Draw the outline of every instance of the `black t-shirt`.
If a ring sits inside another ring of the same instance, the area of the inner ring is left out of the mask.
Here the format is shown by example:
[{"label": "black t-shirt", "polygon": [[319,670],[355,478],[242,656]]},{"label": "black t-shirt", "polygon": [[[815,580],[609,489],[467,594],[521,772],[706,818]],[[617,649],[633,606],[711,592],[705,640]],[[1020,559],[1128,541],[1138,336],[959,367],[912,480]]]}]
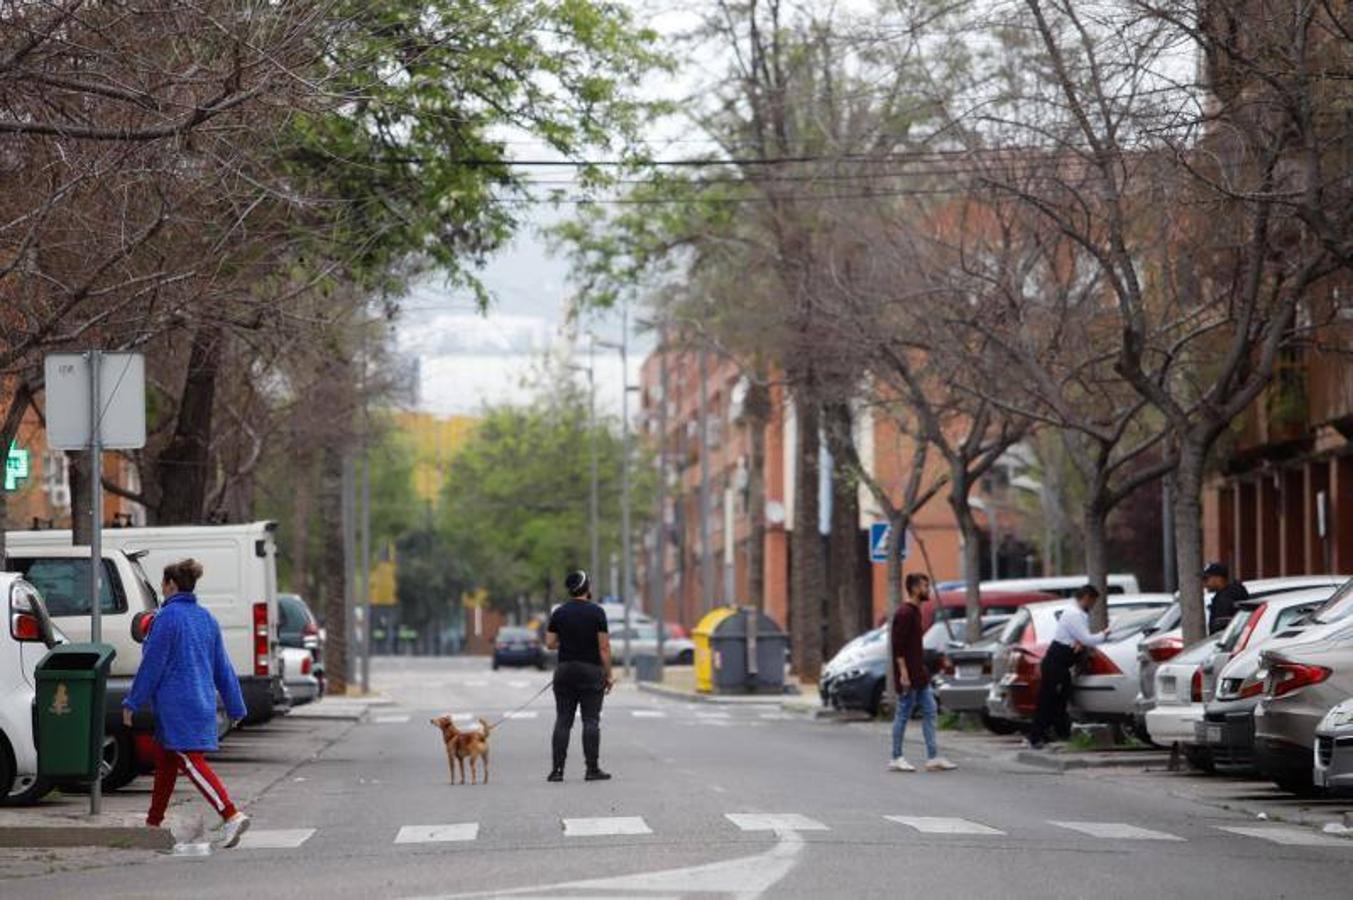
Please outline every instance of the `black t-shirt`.
[{"label": "black t-shirt", "polygon": [[608,624],[605,612],[600,606],[585,600],[570,599],[562,604],[552,613],[547,630],[559,636],[558,662],[562,663],[572,661],[602,665],[598,634],[608,632]]}]

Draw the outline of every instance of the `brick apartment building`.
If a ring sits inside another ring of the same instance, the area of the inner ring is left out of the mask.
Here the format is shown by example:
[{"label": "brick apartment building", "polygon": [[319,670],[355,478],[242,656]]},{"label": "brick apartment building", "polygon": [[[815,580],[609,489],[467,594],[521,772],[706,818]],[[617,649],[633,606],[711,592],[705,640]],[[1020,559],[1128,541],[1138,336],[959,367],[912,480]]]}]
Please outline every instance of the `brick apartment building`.
[{"label": "brick apartment building", "polygon": [[[667,350],[666,445],[668,476],[662,604],[666,619],[692,626],[710,606],[725,603],[730,596],[725,584],[732,583],[731,599],[744,603],[748,595],[748,565],[751,528],[747,491],[747,469],[751,443],[747,426],[739,420],[747,384],[736,362],[710,353],[706,361],[707,422],[709,454],[709,532],[714,571],[712,599],[703,597],[700,534],[700,356],[695,350]],[[799,437],[792,403],[783,385],[771,385],[772,411],[765,435],[765,485],[767,505],[764,562],[764,601],[766,612],[783,625],[788,623],[790,580],[790,537],[794,519],[795,451]],[[867,408],[858,419],[856,441],[862,463],[899,495],[912,452],[911,440],[884,416],[870,415]],[[962,578],[962,540],[947,502],[947,493],[941,492],[917,514],[912,525],[937,580]],[[872,620],[877,621],[887,610],[886,567],[867,563],[869,524],[884,519],[866,488],[861,486],[857,542],[864,560],[862,592],[872,599]],[[658,350],[643,361],[639,429],[649,448],[657,449],[664,352]],[[651,610],[650,578],[652,555],[651,534],[636,564],[637,588]],[[981,507],[997,506],[1000,532],[1008,535],[1024,524],[1018,511],[983,502]],[[831,467],[823,463],[823,524],[828,520]],[[916,541],[911,542],[907,570],[925,566]],[[1037,573],[1008,567],[1009,560],[1001,565],[1003,576]],[[983,576],[987,576],[989,555],[984,539]],[[1019,550],[1019,565],[1025,565],[1026,552]],[[942,466],[932,453],[929,466]],[[977,491],[978,501],[991,500]],[[987,513],[978,510],[979,523]]]}]

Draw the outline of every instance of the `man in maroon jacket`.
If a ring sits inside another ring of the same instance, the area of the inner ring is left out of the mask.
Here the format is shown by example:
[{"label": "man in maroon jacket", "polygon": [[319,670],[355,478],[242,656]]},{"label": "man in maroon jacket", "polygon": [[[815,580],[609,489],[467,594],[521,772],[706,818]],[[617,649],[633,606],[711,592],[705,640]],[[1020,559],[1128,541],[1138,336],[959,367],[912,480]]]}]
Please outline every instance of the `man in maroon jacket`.
[{"label": "man in maroon jacket", "polygon": [[906,600],[893,615],[890,631],[890,649],[897,694],[897,705],[892,731],[892,753],[889,770],[901,772],[913,772],[917,769],[903,756],[903,740],[907,723],[915,707],[919,704],[922,715],[922,728],[927,757],[926,771],[948,771],[957,767],[938,753],[936,734],[937,706],[924,661],[922,605],[930,599],[930,579],[924,574],[910,573],[905,578]]}]

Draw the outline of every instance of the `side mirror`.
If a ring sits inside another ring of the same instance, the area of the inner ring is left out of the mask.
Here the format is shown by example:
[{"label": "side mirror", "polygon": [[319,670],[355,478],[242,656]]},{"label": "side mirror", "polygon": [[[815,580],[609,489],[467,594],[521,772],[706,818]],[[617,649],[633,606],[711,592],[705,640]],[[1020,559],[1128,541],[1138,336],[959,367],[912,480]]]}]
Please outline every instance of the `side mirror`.
[{"label": "side mirror", "polygon": [[141,644],[146,640],[156,615],[155,611],[141,611],[132,617],[130,628],[131,637],[136,643]]}]

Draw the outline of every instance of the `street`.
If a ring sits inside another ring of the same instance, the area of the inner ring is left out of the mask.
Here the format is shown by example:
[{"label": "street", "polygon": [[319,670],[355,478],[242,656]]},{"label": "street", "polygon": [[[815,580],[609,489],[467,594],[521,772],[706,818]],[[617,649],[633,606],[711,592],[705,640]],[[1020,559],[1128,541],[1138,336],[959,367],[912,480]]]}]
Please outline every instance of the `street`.
[{"label": "street", "polygon": [[[610,783],[584,783],[576,726],[566,784],[546,784],[552,707],[547,693],[493,732],[490,784],[451,787],[439,736],[427,720],[442,712],[493,719],[528,699],[550,676],[535,670],[490,671],[486,659],[376,659],[372,679],[393,703],[374,708],[250,803],[254,824],[241,848],[198,857],[130,853],[109,864],[6,881],[6,897],[332,896],[337,897],[573,896],[609,897],[897,895],[1043,897],[1272,896],[1344,897],[1353,871],[1353,841],[1199,805],[1156,789],[1045,772],[972,754],[960,737],[941,731],[941,746],[961,767],[944,775],[887,773],[883,724],[824,722],[783,712],[778,703],[715,705],[659,698],[622,685],[608,700],[603,719],[602,764],[616,776]],[[200,816],[202,802],[194,796],[170,816]]]}]

